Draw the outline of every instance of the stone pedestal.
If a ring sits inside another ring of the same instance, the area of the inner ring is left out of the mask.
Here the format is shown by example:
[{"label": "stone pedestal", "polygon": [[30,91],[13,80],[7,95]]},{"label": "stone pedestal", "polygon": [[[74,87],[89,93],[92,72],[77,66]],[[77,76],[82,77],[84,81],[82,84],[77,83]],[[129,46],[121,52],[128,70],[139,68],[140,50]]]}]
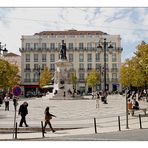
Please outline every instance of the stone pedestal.
[{"label": "stone pedestal", "polygon": [[70,68],[72,68],[72,64],[67,60],[65,59],[62,59],[58,60],[56,63],[55,61],[56,69],[54,76],[54,87],[53,91],[54,95],[53,99],[72,99],[71,95],[68,93],[70,89],[71,92],[73,92],[73,86],[71,80]]}]

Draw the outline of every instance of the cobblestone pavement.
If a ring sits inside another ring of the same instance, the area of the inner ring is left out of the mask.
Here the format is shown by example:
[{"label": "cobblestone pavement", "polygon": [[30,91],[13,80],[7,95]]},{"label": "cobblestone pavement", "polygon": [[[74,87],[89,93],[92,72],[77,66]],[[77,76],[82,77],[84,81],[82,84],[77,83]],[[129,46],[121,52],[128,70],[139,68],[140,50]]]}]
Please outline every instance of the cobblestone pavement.
[{"label": "cobblestone pavement", "polygon": [[[108,97],[108,104],[104,104],[100,100],[99,104],[99,108],[96,108],[96,101],[91,99],[77,100],[51,100],[49,95],[41,98],[21,99],[19,101],[19,105],[25,101],[29,102],[28,111],[29,109],[29,113],[27,116],[27,123],[28,123],[30,127],[41,127],[41,123],[44,119],[44,109],[48,106],[50,107],[50,111],[51,113],[56,115],[56,118],[53,118],[51,122],[54,128],[63,128],[61,127],[69,128],[74,127],[72,128],[81,127],[84,129],[74,131],[73,134],[74,135],[85,133],[85,131],[89,131],[86,133],[94,133],[94,118],[96,118],[97,124],[97,128],[98,132],[107,132],[118,131],[118,122],[117,117],[120,116],[121,120],[121,129],[122,129],[126,130],[126,122],[125,117],[126,111],[125,98],[124,96],[116,95],[111,95],[109,96]],[[0,108],[0,128],[12,128],[14,124],[14,110],[12,100],[10,103],[10,111],[4,111],[4,103]],[[137,111],[133,117],[129,114],[129,125],[130,129],[139,129],[139,120],[138,115],[140,114],[138,113],[143,114],[143,112],[139,111]],[[148,128],[148,120],[147,115],[142,115],[142,125],[144,128]],[[147,102],[141,101],[139,106],[147,108],[148,106]],[[19,122],[20,118],[20,117],[17,113],[17,116],[16,121]]]}]

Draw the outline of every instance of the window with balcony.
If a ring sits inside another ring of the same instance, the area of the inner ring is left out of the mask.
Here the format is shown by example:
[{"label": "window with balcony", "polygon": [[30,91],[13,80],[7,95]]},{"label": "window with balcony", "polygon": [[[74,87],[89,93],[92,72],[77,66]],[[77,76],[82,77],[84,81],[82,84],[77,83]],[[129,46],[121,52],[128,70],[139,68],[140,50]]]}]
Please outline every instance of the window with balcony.
[{"label": "window with balcony", "polygon": [[79,62],[84,62],[84,54],[80,53],[79,56]]},{"label": "window with balcony", "polygon": [[38,43],[34,43],[34,49],[38,49]]},{"label": "window with balcony", "polygon": [[112,56],[112,62],[116,62],[117,61],[117,57],[116,53],[113,53]]},{"label": "window with balcony", "polygon": [[79,65],[79,70],[84,70],[84,65],[85,64],[81,63]]},{"label": "window with balcony", "polygon": [[50,49],[55,49],[55,43],[50,43]]},{"label": "window with balcony", "polygon": [[117,73],[112,73],[112,81],[117,81]]},{"label": "window with balcony", "polygon": [[33,83],[34,82],[38,82],[39,80],[39,74],[38,73],[34,73]]},{"label": "window with balcony", "polygon": [[92,64],[90,63],[87,64],[87,69],[90,70],[92,70]]},{"label": "window with balcony", "polygon": [[84,81],[84,73],[79,73],[79,79],[80,81]]},{"label": "window with balcony", "polygon": [[30,43],[26,43],[26,49],[30,49]]},{"label": "window with balcony", "polygon": [[46,62],[46,54],[42,54],[42,62]]},{"label": "window with balcony", "polygon": [[34,54],[34,62],[38,62],[38,54]]},{"label": "window with balcony", "polygon": [[30,70],[30,64],[26,64],[26,70]]},{"label": "window with balcony", "polygon": [[46,66],[46,64],[42,64],[42,69],[43,71]]},{"label": "window with balcony", "polygon": [[50,70],[53,71],[55,70],[55,64],[50,64]]},{"label": "window with balcony", "polygon": [[61,49],[61,43],[58,43],[58,49]]},{"label": "window with balcony", "polygon": [[30,62],[30,54],[26,54],[26,62]]},{"label": "window with balcony", "polygon": [[92,48],[92,44],[93,43],[89,42],[87,44],[87,49],[91,50]]},{"label": "window with balcony", "polygon": [[96,53],[96,62],[100,62],[100,53]]},{"label": "window with balcony", "polygon": [[112,65],[112,72],[117,72],[117,65],[118,64],[114,63]]},{"label": "window with balcony", "polygon": [[55,62],[55,54],[50,54],[50,62]]},{"label": "window with balcony", "polygon": [[84,48],[84,44],[83,43],[79,43],[79,48],[80,50]]},{"label": "window with balcony", "polygon": [[42,43],[42,49],[46,49],[47,45],[46,47],[46,43]]},{"label": "window with balcony", "polygon": [[73,49],[73,43],[69,43],[69,49]]},{"label": "window with balcony", "polygon": [[38,64],[34,64],[34,70],[36,70],[40,67],[39,66]]},{"label": "window with balcony", "polygon": [[69,62],[73,62],[73,54],[69,54]]},{"label": "window with balcony", "polygon": [[99,71],[101,70],[101,65],[98,63],[96,63],[96,70]]},{"label": "window with balcony", "polygon": [[25,76],[25,80],[23,81],[27,82],[31,82],[30,75],[30,73],[26,73]]},{"label": "window with balcony", "polygon": [[90,53],[88,54],[87,55],[87,60],[88,62],[92,62],[92,54]]}]

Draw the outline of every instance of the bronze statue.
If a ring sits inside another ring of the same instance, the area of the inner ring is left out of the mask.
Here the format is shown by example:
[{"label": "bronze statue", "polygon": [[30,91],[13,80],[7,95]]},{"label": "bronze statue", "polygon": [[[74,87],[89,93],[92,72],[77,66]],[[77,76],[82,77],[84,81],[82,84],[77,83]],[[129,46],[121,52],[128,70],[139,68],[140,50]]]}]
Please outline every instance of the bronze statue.
[{"label": "bronze statue", "polygon": [[66,54],[66,49],[67,51],[66,46],[66,42],[65,44],[63,39],[62,41],[62,47],[60,51],[60,59],[67,59]]}]

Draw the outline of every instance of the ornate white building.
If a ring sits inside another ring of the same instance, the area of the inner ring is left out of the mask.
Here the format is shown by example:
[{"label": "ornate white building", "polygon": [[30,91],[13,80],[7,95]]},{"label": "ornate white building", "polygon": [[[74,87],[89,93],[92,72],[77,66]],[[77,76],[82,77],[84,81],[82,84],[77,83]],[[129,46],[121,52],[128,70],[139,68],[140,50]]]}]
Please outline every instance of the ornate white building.
[{"label": "ornate white building", "polygon": [[39,83],[38,82],[41,71],[47,65],[52,72],[56,71],[55,70],[55,63],[59,58],[59,52],[61,47],[61,41],[64,40],[66,44],[67,48],[67,58],[72,64],[77,77],[77,89],[84,92],[88,92],[92,89],[88,87],[85,80],[89,71],[94,68],[101,72],[101,86],[99,83],[97,87],[98,90],[102,89],[104,80],[103,76],[104,68],[104,49],[98,49],[99,42],[102,43],[106,37],[107,44],[110,42],[113,47],[112,49],[106,48],[106,86],[109,91],[116,90],[120,90],[121,86],[119,83],[119,72],[121,65],[121,54],[122,52],[120,35],[110,35],[106,33],[99,31],[86,31],[68,30],[66,31],[45,31],[38,33],[33,34],[35,35],[23,35],[21,39],[22,43],[22,47],[20,48],[21,56],[21,70],[22,84],[21,84],[24,89],[25,94],[28,90],[37,91],[39,87]]}]

